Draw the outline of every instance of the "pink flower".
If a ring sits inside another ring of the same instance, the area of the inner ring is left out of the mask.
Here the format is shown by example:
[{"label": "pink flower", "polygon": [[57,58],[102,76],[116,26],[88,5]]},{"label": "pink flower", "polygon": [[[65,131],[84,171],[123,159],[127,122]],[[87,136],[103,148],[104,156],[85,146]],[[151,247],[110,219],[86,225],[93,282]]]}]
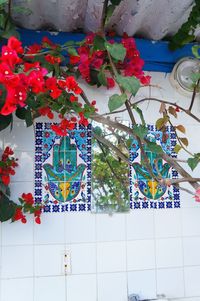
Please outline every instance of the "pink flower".
[{"label": "pink flower", "polygon": [[195,193],[195,196],[194,197],[196,202],[200,202],[200,188],[198,188]]}]

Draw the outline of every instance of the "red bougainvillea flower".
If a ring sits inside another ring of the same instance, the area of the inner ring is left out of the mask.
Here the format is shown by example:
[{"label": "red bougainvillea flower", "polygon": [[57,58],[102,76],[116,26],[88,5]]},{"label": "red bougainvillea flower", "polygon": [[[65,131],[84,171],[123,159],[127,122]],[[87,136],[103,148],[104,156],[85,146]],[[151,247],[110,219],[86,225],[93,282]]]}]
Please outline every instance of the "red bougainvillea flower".
[{"label": "red bougainvillea flower", "polygon": [[25,203],[32,206],[34,203],[34,199],[32,194],[30,193],[25,194],[27,193],[23,193],[22,195],[22,199],[23,199]]},{"label": "red bougainvillea flower", "polygon": [[57,99],[62,93],[62,90],[58,88],[57,81],[58,80],[54,77],[50,77],[52,78],[48,78],[45,83],[46,89],[48,91],[50,91],[50,95],[53,99]]},{"label": "red bougainvillea flower", "polygon": [[33,44],[33,45],[28,46],[28,52],[27,50],[26,54],[31,54],[29,55],[34,54],[35,54],[39,52],[42,48],[42,46],[37,44]]},{"label": "red bougainvillea flower", "polygon": [[68,134],[68,130],[73,130],[75,127],[77,119],[73,117],[69,120],[68,120],[65,118],[63,118],[59,124],[55,124],[51,126],[52,130],[58,135],[63,136],[67,136]]},{"label": "red bougainvillea flower", "polygon": [[15,37],[13,36],[9,38],[8,41],[7,46],[11,49],[15,50],[17,53],[21,54],[23,53],[23,49],[21,41],[20,41]]},{"label": "red bougainvillea flower", "polygon": [[53,119],[54,117],[54,115],[49,107],[45,107],[38,109],[38,112],[41,114],[39,115],[46,116],[50,119]]},{"label": "red bougainvillea flower", "polygon": [[72,56],[71,54],[70,58],[69,63],[70,61],[70,64],[74,65],[78,63],[80,60],[80,56]]},{"label": "red bougainvillea flower", "polygon": [[57,64],[61,63],[61,58],[60,57],[56,57],[49,54],[45,56],[45,60],[51,64]]},{"label": "red bougainvillea flower", "polygon": [[79,120],[79,124],[84,126],[88,126],[89,122],[88,121],[84,116],[83,112],[80,112],[79,115],[80,119]]},{"label": "red bougainvillea flower", "polygon": [[16,64],[21,63],[19,62],[23,62],[22,61],[19,57],[16,51],[11,48],[10,48],[7,46],[2,46],[2,54],[0,60],[4,62],[10,66],[12,68],[14,68]]},{"label": "red bougainvillea flower", "polygon": [[1,179],[4,185],[8,186],[10,183],[10,176],[8,175],[3,175],[2,174]]},{"label": "red bougainvillea flower", "polygon": [[78,85],[78,84],[73,76],[68,76],[66,79],[66,86],[68,90],[69,93],[71,91],[78,95],[79,94],[83,93],[82,92],[82,90]]},{"label": "red bougainvillea flower", "polygon": [[37,94],[44,92],[45,92],[45,83],[44,76],[49,72],[46,69],[42,68],[40,69],[42,70],[34,70],[29,73],[28,78],[28,84],[32,91],[33,92]]},{"label": "red bougainvillea flower", "polygon": [[198,188],[195,193],[195,196],[194,197],[196,202],[200,202],[200,188]]},{"label": "red bougainvillea flower", "polygon": [[25,215],[22,213],[22,208],[21,207],[17,207],[15,213],[13,217],[13,221],[16,221],[21,220],[22,223],[26,223],[27,222],[26,219]]},{"label": "red bougainvillea flower", "polygon": [[113,78],[107,78],[107,88],[109,89],[114,87],[115,86],[115,82]]}]

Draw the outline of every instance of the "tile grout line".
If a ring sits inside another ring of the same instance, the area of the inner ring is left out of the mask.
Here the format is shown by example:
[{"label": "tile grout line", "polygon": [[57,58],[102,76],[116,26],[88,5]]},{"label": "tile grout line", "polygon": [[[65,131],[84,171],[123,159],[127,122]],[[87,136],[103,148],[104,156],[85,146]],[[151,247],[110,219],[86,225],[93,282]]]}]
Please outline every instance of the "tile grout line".
[{"label": "tile grout line", "polygon": [[185,264],[184,255],[184,247],[183,238],[184,240],[183,231],[183,227],[182,220],[183,222],[182,215],[182,208],[179,209],[181,209],[180,213],[180,217],[181,233],[181,240],[182,256],[182,262],[183,268],[182,266],[183,278],[183,284],[184,294],[184,298],[186,298],[186,288],[185,275],[184,262]]},{"label": "tile grout line", "polygon": [[127,238],[128,236],[127,229],[128,231],[127,226],[128,228],[127,224],[128,226],[127,219],[127,215],[125,215],[125,233],[126,245],[125,243],[126,249],[126,286],[127,298],[128,300],[129,292],[128,277],[128,240]]}]

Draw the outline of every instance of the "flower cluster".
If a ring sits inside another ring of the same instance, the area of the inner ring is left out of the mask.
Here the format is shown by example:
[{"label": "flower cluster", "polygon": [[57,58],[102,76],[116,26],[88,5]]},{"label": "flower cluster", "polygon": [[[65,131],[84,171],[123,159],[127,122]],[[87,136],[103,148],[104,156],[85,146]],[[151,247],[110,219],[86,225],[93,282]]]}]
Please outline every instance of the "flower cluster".
[{"label": "flower cluster", "polygon": [[21,197],[19,198],[20,206],[17,206],[14,216],[13,216],[12,220],[15,221],[21,220],[22,223],[26,223],[27,222],[26,218],[25,213],[29,213],[34,214],[35,220],[35,221],[37,224],[41,224],[41,219],[40,219],[42,206],[34,205],[34,199],[32,194],[30,193],[26,193],[28,194],[23,193]]},{"label": "flower cluster", "polygon": [[[100,36],[92,33],[86,37],[85,42],[77,50],[77,54],[70,55],[70,65],[77,66],[80,73],[83,79],[90,83],[91,83],[94,70],[98,71],[106,69],[109,70],[109,62],[107,54],[106,49],[102,50],[96,49],[98,47],[94,47],[95,42],[95,38]],[[126,53],[123,61],[117,62],[117,69],[121,71],[124,76],[134,76],[140,80],[141,84],[146,85],[150,84],[150,76],[145,76],[142,69],[144,65],[144,61],[141,59],[139,51],[137,49],[134,38],[128,36],[124,33],[121,43],[125,49]],[[115,82],[110,73],[106,73],[106,85],[108,89],[115,87]],[[107,42],[112,45],[116,42],[112,39]],[[105,48],[101,46],[100,48]]]},{"label": "flower cluster", "polygon": [[[40,218],[42,206],[34,204],[34,199],[31,193],[23,193],[19,200],[19,205],[8,199],[9,195],[9,190],[7,189],[9,185],[10,181],[10,176],[15,174],[14,168],[18,166],[17,159],[13,157],[14,153],[10,147],[6,147],[2,155],[0,162],[0,182],[1,186],[0,193],[0,206],[4,206],[4,212],[5,213],[1,212],[0,217],[4,216],[3,217],[4,221],[11,218],[13,222],[16,221],[21,220],[22,223],[26,223],[26,218],[25,214],[27,213],[34,214],[35,220],[36,223],[40,224],[41,222]],[[9,214],[9,210],[5,210],[6,207],[11,208],[8,206],[11,206],[13,214],[11,217]],[[6,215],[6,214],[8,214],[8,219]]]},{"label": "flower cluster", "polygon": [[13,151],[10,147],[6,147],[2,155],[2,157],[0,163],[0,178],[2,183],[6,186],[8,186],[10,182],[10,176],[15,174],[15,172],[14,168],[18,166],[17,159],[11,156],[15,153]]},{"label": "flower cluster", "polygon": [[[8,41],[7,45],[2,47],[2,52],[0,58],[0,83],[1,87],[0,94],[3,96],[0,105],[0,115],[7,116],[17,111],[20,115],[20,110],[25,109],[26,112],[29,112],[32,119],[36,116],[45,115],[52,119],[54,116],[53,111],[57,112],[62,120],[64,119],[65,126],[67,125],[65,113],[70,113],[71,111],[80,113],[81,111],[77,96],[83,92],[73,76],[62,75],[60,67],[58,68],[62,60],[61,56],[50,53],[44,56],[45,64],[36,58],[37,54],[45,48],[43,47],[50,47],[54,50],[58,47],[46,38],[44,38],[42,45],[33,45],[26,49],[22,48],[22,44],[16,37],[11,37]],[[56,68],[59,69],[55,77],[54,73]],[[79,121],[80,125],[82,120],[80,117]],[[24,115],[24,119],[26,120],[26,115]]]}]

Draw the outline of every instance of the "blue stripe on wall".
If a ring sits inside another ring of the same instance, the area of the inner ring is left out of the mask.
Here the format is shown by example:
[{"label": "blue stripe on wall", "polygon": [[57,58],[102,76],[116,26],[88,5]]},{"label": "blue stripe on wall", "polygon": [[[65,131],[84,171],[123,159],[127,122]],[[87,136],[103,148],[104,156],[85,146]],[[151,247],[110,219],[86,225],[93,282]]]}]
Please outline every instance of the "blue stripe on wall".
[{"label": "blue stripe on wall", "polygon": [[[174,65],[180,58],[187,56],[192,56],[191,48],[193,44],[189,44],[180,49],[173,52],[169,50],[168,46],[168,42],[164,41],[152,41],[141,39],[136,38],[136,44],[140,52],[142,58],[145,62],[144,70],[148,71],[171,72]],[[37,31],[22,29],[18,29],[24,46],[29,45],[36,43],[40,43],[43,37],[47,36],[56,43],[63,44],[67,41],[73,40],[80,41],[84,39],[85,35],[77,33],[67,33],[61,32],[57,34],[50,34],[49,32],[41,31]]]}]

